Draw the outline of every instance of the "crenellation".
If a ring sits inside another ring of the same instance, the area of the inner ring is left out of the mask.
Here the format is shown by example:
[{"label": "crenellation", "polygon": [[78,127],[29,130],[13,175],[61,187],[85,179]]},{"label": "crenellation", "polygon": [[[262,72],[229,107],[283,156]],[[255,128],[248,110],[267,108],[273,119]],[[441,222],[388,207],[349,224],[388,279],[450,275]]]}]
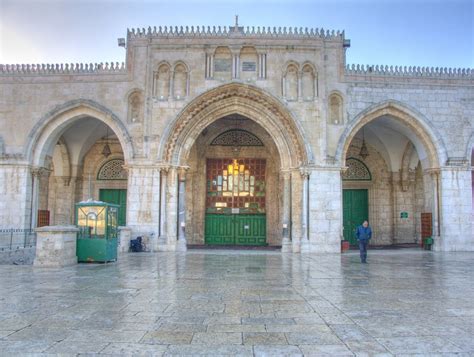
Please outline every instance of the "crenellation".
[{"label": "crenellation", "polygon": [[345,75],[381,76],[417,77],[432,78],[455,78],[470,79],[474,78],[474,69],[466,68],[429,67],[411,66],[403,66],[375,65],[347,64],[345,68]]},{"label": "crenellation", "polygon": [[46,75],[51,74],[55,75],[62,74],[106,74],[127,73],[127,70],[125,66],[125,62],[120,63],[118,62],[104,62],[99,63],[68,63],[46,64],[0,64],[0,75],[6,76],[17,75]]}]

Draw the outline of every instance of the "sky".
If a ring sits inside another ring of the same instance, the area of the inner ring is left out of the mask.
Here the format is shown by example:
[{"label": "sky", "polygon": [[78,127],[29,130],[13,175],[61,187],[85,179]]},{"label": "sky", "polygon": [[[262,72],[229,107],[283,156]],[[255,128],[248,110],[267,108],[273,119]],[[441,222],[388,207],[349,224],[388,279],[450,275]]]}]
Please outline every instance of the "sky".
[{"label": "sky", "polygon": [[126,28],[156,26],[228,26],[234,24],[234,15],[239,14],[239,24],[243,26],[289,26],[345,30],[346,37],[352,41],[347,53],[347,63],[419,66],[474,68],[474,0],[312,0],[244,0],[238,1],[214,0],[210,1],[170,0],[0,0],[0,63],[62,63],[121,62],[125,60],[125,50],[117,45],[117,38],[126,36]]}]

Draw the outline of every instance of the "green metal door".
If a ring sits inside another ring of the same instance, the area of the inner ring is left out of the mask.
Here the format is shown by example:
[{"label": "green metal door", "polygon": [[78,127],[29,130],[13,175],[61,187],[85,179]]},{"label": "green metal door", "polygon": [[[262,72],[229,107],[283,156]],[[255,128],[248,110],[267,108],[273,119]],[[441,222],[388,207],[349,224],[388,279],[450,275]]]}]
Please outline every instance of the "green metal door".
[{"label": "green metal door", "polygon": [[207,183],[205,229],[205,243],[211,245],[266,245],[265,185],[265,171],[266,163],[265,159],[207,159]]},{"label": "green metal door", "polygon": [[118,226],[126,226],[126,209],[127,189],[100,189],[99,193],[99,197],[100,201],[119,205],[120,206],[118,214]]},{"label": "green metal door", "polygon": [[352,246],[358,243],[355,237],[355,230],[357,226],[361,225],[363,221],[368,219],[368,189],[343,189],[343,217],[344,239],[349,241]]}]

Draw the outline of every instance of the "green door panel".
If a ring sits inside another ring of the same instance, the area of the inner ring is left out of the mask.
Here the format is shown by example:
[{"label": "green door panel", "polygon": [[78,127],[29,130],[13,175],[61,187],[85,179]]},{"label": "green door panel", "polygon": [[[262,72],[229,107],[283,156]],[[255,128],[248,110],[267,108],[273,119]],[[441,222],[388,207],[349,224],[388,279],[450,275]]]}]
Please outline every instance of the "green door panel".
[{"label": "green door panel", "polygon": [[234,241],[233,215],[213,214],[206,214],[205,221],[205,243],[212,245],[231,245],[235,244]]},{"label": "green door panel", "polygon": [[99,199],[104,202],[116,204],[120,206],[118,214],[118,226],[126,226],[126,211],[127,189],[100,189],[99,194]]},{"label": "green door panel", "polygon": [[247,215],[235,214],[231,215],[217,214],[206,214],[205,221],[205,243],[211,245],[253,245],[257,246],[266,245],[266,215]]},{"label": "green door panel", "polygon": [[235,231],[236,245],[258,245],[256,246],[266,245],[266,215],[235,215],[235,221],[234,225]]},{"label": "green door panel", "polygon": [[357,241],[355,237],[355,230],[364,220],[368,219],[368,189],[343,189],[343,217],[344,239],[349,241],[353,245],[357,244]]}]

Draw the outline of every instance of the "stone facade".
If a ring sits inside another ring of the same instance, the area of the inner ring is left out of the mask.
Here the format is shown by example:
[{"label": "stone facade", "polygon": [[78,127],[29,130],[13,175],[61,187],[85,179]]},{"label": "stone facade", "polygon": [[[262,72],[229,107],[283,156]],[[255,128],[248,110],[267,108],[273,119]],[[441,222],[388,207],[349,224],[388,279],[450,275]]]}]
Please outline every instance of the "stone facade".
[{"label": "stone facade", "polygon": [[[461,69],[345,65],[345,54],[350,44],[343,32],[293,28],[245,28],[237,25],[229,27],[205,28],[201,27],[132,29],[127,32],[126,62],[122,64],[0,65],[0,227],[31,228],[38,225],[37,210],[49,211],[50,225],[74,224],[74,203],[89,197],[97,199],[102,188],[127,190],[127,224],[132,236],[145,235],[152,250],[183,250],[189,244],[204,244],[205,237],[206,158],[231,157],[265,158],[268,163],[266,175],[267,244],[283,247],[283,252],[339,252],[343,229],[343,189],[368,189],[369,220],[374,227],[374,244],[419,243],[421,239],[421,212],[431,212],[435,248],[441,250],[473,250],[471,156],[474,143],[474,71]],[[230,129],[249,131],[263,143],[262,147],[211,146],[212,139]],[[343,180],[341,176],[350,157],[363,161],[372,174],[368,181]],[[100,179],[100,170],[112,160],[124,160],[123,170]],[[367,158],[360,158],[361,145],[367,142]],[[408,218],[400,218],[400,212],[408,212]],[[111,153],[103,152],[107,144]]]}]

